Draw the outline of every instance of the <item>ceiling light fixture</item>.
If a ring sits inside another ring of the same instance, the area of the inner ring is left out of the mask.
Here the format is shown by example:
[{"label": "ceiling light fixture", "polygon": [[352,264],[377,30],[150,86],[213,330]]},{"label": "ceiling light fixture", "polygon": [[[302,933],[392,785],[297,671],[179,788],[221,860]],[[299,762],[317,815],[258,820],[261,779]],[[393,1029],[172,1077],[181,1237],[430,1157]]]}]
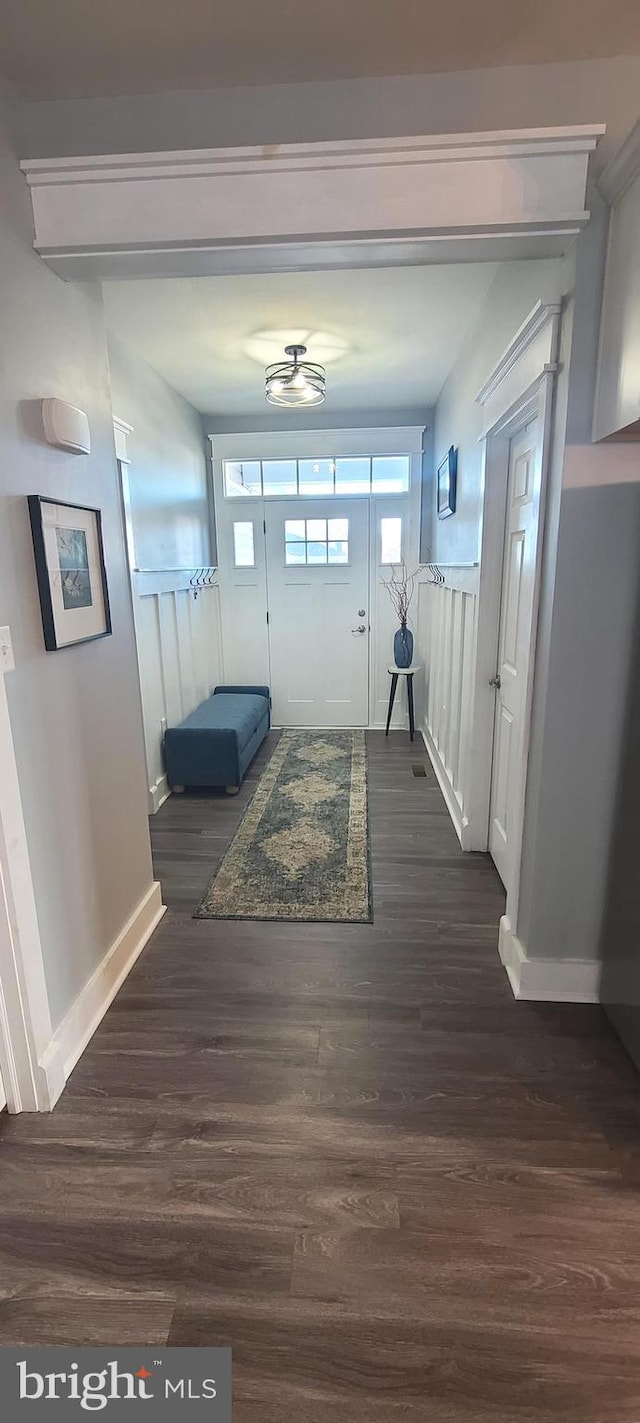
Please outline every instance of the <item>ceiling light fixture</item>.
[{"label": "ceiling light fixture", "polygon": [[326,380],[324,366],[303,360],[307,350],[305,345],[290,345],[285,347],[285,355],[291,359],[266,366],[265,373],[265,387],[266,399],[269,403],[282,407],[308,406],[321,404],[326,398]]}]

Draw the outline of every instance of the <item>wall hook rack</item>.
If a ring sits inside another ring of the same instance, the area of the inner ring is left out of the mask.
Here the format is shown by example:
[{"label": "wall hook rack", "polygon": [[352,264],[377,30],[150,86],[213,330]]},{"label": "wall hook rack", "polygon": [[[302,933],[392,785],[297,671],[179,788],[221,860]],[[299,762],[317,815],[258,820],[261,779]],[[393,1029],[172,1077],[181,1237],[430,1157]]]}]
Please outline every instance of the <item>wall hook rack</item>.
[{"label": "wall hook rack", "polygon": [[199,592],[204,588],[213,586],[213,582],[216,571],[216,567],[204,567],[196,570],[193,574],[189,581],[194,595],[194,601],[197,597]]}]

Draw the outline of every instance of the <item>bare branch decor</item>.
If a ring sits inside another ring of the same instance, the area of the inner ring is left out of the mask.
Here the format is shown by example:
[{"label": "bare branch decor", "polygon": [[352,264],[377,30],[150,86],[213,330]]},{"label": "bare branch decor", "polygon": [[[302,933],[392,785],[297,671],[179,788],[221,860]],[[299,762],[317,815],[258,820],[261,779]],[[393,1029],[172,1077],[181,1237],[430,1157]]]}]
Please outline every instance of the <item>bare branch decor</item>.
[{"label": "bare branch decor", "polygon": [[407,626],[409,609],[414,595],[419,569],[410,574],[404,560],[398,565],[393,565],[390,579],[382,578],[382,582],[388,593],[401,626]]},{"label": "bare branch decor", "polygon": [[413,635],[407,626],[409,610],[414,596],[420,568],[410,573],[404,560],[399,565],[393,565],[390,578],[382,580],[398,618],[400,626],[394,637],[394,656],[397,667],[405,668],[411,665],[413,654]]}]

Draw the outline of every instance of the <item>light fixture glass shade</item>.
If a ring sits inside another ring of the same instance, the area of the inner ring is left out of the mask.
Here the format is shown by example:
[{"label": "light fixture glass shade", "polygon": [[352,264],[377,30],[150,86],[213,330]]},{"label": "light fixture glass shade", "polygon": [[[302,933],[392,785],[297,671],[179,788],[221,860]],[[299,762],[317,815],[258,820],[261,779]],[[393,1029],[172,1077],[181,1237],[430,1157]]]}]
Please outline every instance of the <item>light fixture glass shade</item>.
[{"label": "light fixture glass shade", "polygon": [[326,380],[324,367],[315,363],[305,361],[306,346],[287,346],[284,354],[291,359],[267,366],[265,372],[265,392],[267,402],[280,407],[289,407],[317,405],[322,403],[326,396]]}]

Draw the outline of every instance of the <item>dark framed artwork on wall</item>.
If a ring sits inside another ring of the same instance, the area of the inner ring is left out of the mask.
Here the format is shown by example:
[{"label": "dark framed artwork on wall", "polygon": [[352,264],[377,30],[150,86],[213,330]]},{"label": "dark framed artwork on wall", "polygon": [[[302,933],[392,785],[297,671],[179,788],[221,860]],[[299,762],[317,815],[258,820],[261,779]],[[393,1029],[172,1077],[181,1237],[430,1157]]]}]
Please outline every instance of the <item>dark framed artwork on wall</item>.
[{"label": "dark framed artwork on wall", "polygon": [[47,650],[52,651],[109,635],[112,631],[104,557],[100,510],[32,494],[28,498],[45,645]]},{"label": "dark framed artwork on wall", "polygon": [[457,449],[452,445],[437,469],[437,512],[440,519],[446,518],[455,513],[456,507],[457,481]]}]

